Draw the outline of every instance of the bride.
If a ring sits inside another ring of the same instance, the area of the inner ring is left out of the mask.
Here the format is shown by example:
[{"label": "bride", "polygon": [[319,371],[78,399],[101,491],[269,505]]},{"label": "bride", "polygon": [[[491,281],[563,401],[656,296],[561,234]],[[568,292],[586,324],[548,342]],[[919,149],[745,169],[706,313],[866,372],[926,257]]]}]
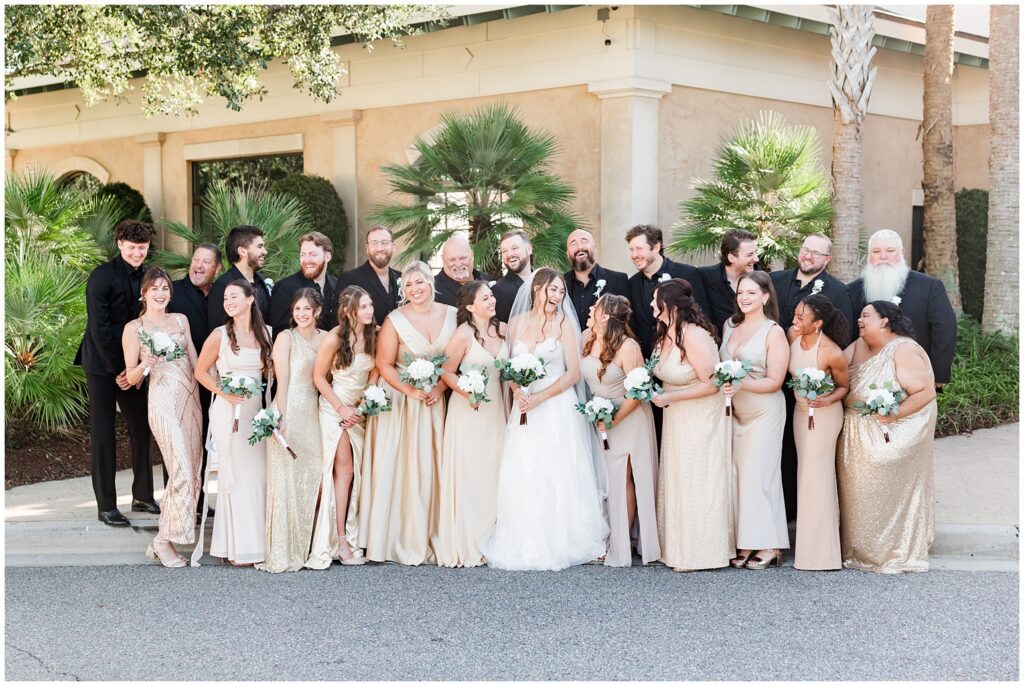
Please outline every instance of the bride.
[{"label": "bride", "polygon": [[[507,427],[498,482],[496,526],[480,547],[490,567],[518,570],[558,570],[593,560],[605,554],[608,529],[603,513],[605,479],[595,431],[574,408],[576,401],[587,401],[581,375],[581,333],[572,307],[566,307],[564,277],[552,269],[542,268],[521,286],[510,315],[507,338],[511,357],[529,352],[543,359],[548,374],[525,390],[512,385],[518,412],[512,411]],[[520,425],[520,412],[527,413],[529,423]]]}]

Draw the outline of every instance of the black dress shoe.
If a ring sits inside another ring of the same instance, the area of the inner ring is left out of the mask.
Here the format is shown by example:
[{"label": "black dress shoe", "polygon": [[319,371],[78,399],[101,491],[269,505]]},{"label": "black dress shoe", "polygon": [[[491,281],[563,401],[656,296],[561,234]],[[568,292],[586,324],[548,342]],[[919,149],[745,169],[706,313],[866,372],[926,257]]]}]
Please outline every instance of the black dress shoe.
[{"label": "black dress shoe", "polygon": [[130,521],[116,508],[110,511],[98,513],[98,520],[108,526],[115,527],[126,527],[130,526]]},{"label": "black dress shoe", "polygon": [[138,500],[133,500],[131,510],[134,512],[145,512],[158,515],[160,514],[160,509],[158,504],[154,501],[147,502]]}]

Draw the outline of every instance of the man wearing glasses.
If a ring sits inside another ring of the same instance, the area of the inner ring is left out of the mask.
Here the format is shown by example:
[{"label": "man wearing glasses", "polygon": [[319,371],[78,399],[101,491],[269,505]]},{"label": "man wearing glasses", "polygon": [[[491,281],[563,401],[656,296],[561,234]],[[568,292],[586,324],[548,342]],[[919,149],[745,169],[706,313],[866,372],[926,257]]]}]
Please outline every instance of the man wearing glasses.
[{"label": "man wearing glasses", "polygon": [[393,235],[388,228],[378,226],[370,229],[367,235],[366,246],[367,261],[358,267],[344,272],[338,277],[337,293],[348,286],[355,285],[364,289],[371,297],[374,307],[374,318],[378,325],[382,325],[387,315],[397,307],[400,299],[399,292],[400,272],[389,267],[394,251]]}]

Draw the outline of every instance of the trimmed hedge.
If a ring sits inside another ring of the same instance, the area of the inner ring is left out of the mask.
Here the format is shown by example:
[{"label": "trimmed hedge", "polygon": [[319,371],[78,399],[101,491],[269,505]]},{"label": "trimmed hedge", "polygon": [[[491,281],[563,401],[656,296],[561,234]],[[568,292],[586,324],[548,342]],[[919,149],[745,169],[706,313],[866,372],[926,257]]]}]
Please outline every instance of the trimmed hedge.
[{"label": "trimmed hedge", "polygon": [[103,184],[97,192],[97,196],[109,196],[115,198],[120,204],[124,213],[113,223],[116,224],[125,219],[133,219],[153,223],[153,217],[141,193],[125,183],[121,182]]},{"label": "trimmed hedge", "polygon": [[271,188],[271,192],[294,198],[304,205],[308,212],[312,230],[318,231],[329,237],[334,247],[332,259],[328,266],[335,275],[343,269],[345,249],[348,236],[348,224],[344,206],[334,187],[327,179],[316,175],[294,174],[277,181]]},{"label": "trimmed hedge", "polygon": [[985,278],[987,258],[988,191],[979,189],[963,189],[956,193],[957,251],[961,297],[964,312],[980,322],[983,314]]}]

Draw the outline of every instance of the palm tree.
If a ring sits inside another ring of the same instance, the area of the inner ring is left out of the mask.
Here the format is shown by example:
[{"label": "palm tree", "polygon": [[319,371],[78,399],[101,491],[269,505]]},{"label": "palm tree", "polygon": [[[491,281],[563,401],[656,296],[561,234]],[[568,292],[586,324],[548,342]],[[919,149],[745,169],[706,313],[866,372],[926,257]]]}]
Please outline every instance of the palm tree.
[{"label": "palm tree", "polygon": [[450,110],[441,115],[440,125],[430,139],[420,136],[412,143],[420,157],[411,164],[388,163],[382,167],[393,193],[408,196],[407,200],[396,200],[373,207],[368,220],[389,227],[404,244],[399,261],[433,256],[447,239],[460,230],[467,231],[478,267],[494,275],[500,274],[499,241],[503,232],[522,228],[532,237],[535,266],[569,267],[565,254],[565,238],[580,224],[569,207],[575,195],[572,187],[549,170],[557,148],[555,138],[547,132],[530,130],[506,104],[486,105],[465,116]]},{"label": "palm tree", "polygon": [[728,230],[736,228],[748,230],[757,237],[758,255],[764,264],[795,262],[802,241],[809,234],[827,232],[831,210],[826,178],[819,165],[819,146],[815,129],[807,126],[789,126],[778,112],[762,112],[758,120],[743,123],[732,137],[721,144],[714,167],[714,179],[695,179],[696,196],[680,203],[682,218],[673,228],[677,237],[667,248],[674,253],[696,252],[699,257],[710,258],[718,251],[722,235]]},{"label": "palm tree", "polygon": [[989,63],[989,113],[991,133],[990,146],[990,181],[988,215],[987,251],[983,320],[983,330],[987,333],[998,331],[1016,335],[1019,329],[1019,255],[1019,108],[1019,7],[1015,5],[992,5],[990,10]]},{"label": "palm tree", "polygon": [[831,270],[837,278],[847,282],[856,278],[859,266],[859,247],[862,224],[862,193],[861,174],[863,159],[862,129],[877,69],[870,66],[877,49],[871,45],[874,37],[873,5],[829,7],[831,17],[832,75],[829,86],[833,101],[834,129],[832,168],[833,197],[831,226],[833,243],[833,255]]},{"label": "palm tree", "polygon": [[924,207],[924,270],[942,281],[955,311],[961,312],[961,304],[956,243],[956,220],[953,163],[952,82],[954,62],[953,42],[954,34],[954,7],[950,5],[928,5],[926,17],[926,40],[924,61],[922,142]]}]

